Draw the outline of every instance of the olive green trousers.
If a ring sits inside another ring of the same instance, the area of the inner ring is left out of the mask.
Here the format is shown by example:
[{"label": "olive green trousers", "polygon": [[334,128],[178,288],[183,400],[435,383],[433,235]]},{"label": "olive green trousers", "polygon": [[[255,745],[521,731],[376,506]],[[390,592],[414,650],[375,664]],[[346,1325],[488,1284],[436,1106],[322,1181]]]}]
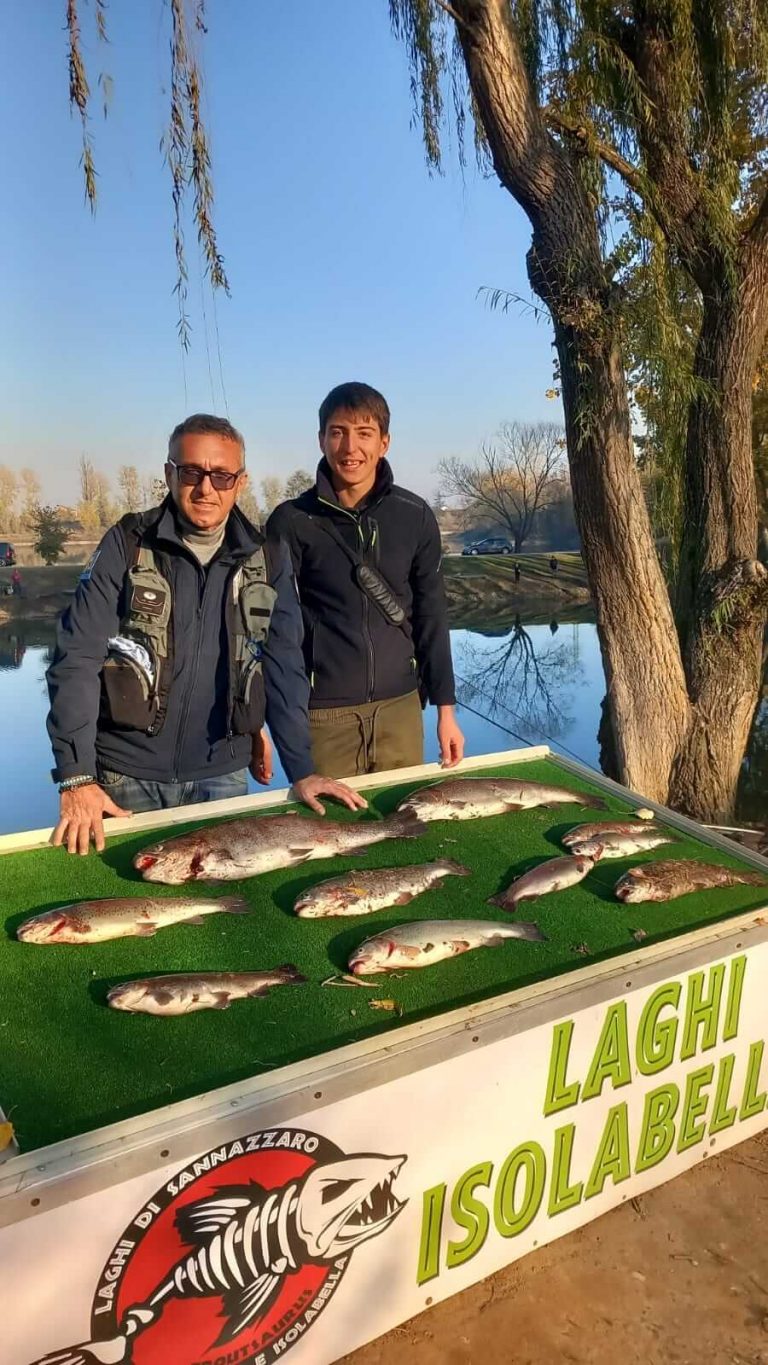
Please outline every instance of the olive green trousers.
[{"label": "olive green trousers", "polygon": [[365,703],[354,707],[311,709],[309,713],[312,753],[315,772],[327,777],[342,778],[422,764],[424,748],[422,712],[418,691],[403,696],[380,702]]}]

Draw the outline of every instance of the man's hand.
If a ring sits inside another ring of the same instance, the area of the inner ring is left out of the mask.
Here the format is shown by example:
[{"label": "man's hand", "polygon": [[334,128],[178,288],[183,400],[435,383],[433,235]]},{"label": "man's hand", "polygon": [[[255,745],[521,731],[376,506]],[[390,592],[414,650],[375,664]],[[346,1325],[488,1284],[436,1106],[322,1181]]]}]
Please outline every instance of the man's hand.
[{"label": "man's hand", "polygon": [[367,808],[368,803],[360,794],[344,784],[333,779],[323,777],[317,774],[311,774],[293,784],[293,791],[297,798],[321,815],[325,815],[325,807],[316,797],[321,794],[331,796],[352,810]]},{"label": "man's hand", "polygon": [[60,818],[50,841],[55,847],[65,843],[69,854],[87,855],[92,837],[98,853],[104,850],[105,844],[103,825],[103,816],[129,817],[133,812],[119,807],[97,783],[90,783],[62,793],[60,800]]},{"label": "man's hand", "polygon": [[273,754],[272,745],[266,729],[262,729],[259,733],[252,736],[252,749],[249,770],[254,779],[261,785],[268,785],[273,775]]},{"label": "man's hand", "polygon": [[446,768],[455,767],[462,759],[464,755],[464,736],[456,721],[453,706],[439,706],[438,711],[437,735],[439,746],[441,767]]}]

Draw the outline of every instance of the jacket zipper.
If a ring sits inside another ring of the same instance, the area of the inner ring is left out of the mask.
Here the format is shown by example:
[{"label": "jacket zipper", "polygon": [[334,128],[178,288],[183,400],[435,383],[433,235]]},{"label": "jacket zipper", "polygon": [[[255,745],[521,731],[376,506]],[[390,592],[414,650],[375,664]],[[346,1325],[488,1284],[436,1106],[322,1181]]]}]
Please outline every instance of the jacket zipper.
[{"label": "jacket zipper", "polygon": [[[205,574],[202,593],[199,593],[196,617],[196,636],[197,644],[193,667],[190,676],[190,683],[186,693],[178,727],[174,761],[174,781],[179,782],[178,772],[184,735],[192,698],[195,690],[199,668],[202,640],[200,627],[209,583],[208,575]],[[198,580],[203,573],[201,566],[197,564]]]},{"label": "jacket zipper", "polygon": [[[361,593],[363,608],[363,637],[366,645],[367,657],[367,680],[366,698],[369,703],[374,700],[375,684],[375,661],[372,638],[370,631],[370,604],[366,595]],[[349,517],[355,524],[358,538],[362,546],[363,559],[365,559],[365,538],[361,523],[361,516],[344,508],[339,504],[333,504],[319,497],[318,501],[334,510],[339,510]]]}]

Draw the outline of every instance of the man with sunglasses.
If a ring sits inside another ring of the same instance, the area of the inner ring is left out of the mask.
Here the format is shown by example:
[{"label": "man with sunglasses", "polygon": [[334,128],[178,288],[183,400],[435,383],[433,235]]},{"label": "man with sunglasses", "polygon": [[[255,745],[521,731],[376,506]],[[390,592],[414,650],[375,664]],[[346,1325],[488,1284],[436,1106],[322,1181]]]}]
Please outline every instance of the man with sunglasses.
[{"label": "man with sunglasses", "polygon": [[247,479],[243,438],[227,420],[199,413],[174,428],[164,472],[169,493],[160,507],[126,516],[106,534],[84,572],[74,600],[60,621],[55,655],[47,675],[51,706],[48,721],[61,797],[60,818],[52,839],[74,853],[87,854],[91,840],[104,848],[103,818],[246,794],[246,768],[264,785],[272,776],[271,748],[263,725],[267,721],[297,798],[324,814],[319,795],[330,794],[351,808],[366,806],[363,798],[344,785],[313,772],[307,712],[309,689],[302,656],[302,622],[289,558],[282,546],[268,545],[235,505]]}]

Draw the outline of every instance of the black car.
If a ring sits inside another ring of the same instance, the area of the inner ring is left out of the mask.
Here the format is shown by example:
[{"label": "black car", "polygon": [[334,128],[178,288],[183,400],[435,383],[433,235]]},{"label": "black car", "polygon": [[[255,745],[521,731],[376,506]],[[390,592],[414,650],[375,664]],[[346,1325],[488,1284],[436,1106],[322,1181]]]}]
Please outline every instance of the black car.
[{"label": "black car", "polygon": [[490,537],[463,547],[462,555],[509,554],[513,553],[513,548],[506,539],[499,537]]},{"label": "black car", "polygon": [[9,542],[0,541],[0,567],[14,567],[16,563],[16,557],[13,545]]}]

